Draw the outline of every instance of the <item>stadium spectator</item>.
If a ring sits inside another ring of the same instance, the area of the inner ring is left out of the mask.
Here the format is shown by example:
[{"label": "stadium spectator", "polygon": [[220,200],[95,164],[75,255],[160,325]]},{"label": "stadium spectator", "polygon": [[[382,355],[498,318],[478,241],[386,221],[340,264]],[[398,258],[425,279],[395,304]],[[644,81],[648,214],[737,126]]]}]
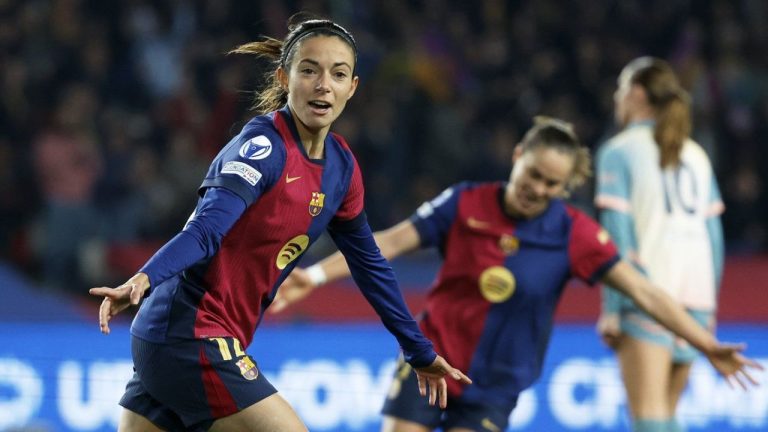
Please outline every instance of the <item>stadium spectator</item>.
[{"label": "stadium spectator", "polygon": [[363,187],[359,168],[344,138],[328,131],[357,89],[357,47],[350,32],[330,20],[309,19],[291,23],[285,41],[269,38],[241,45],[232,51],[271,59],[274,70],[265,89],[258,95],[256,107],[259,112],[215,157],[200,188],[197,207],[182,231],[165,245],[132,277],[119,287],[91,288],[91,294],[104,297],[99,313],[100,329],[108,335],[110,318],[147,295],[131,328],[135,373],[123,394],[120,431],[180,430],[255,431],[292,431],[307,430],[297,414],[260,372],[254,360],[244,352],[282,280],[289,274],[307,248],[327,229],[350,263],[361,290],[401,345],[406,358],[419,375],[419,389],[431,405],[446,406],[446,376],[469,384],[469,379],[437,355],[407,310],[392,271],[376,246],[363,209]]},{"label": "stadium spectator", "polygon": [[[451,363],[467,371],[474,384],[448,382],[449,404],[444,411],[418,400],[417,385],[409,365],[400,363],[383,409],[383,431],[418,432],[441,428],[446,431],[505,430],[520,393],[533,384],[540,374],[558,300],[571,276],[593,284],[602,280],[634,300],[643,310],[706,354],[712,365],[730,381],[744,386],[751,380],[748,367],[760,368],[759,364],[743,356],[739,345],[722,344],[693,319],[668,295],[641,275],[628,261],[622,260],[608,234],[591,218],[562,200],[569,190],[583,183],[590,173],[589,151],[579,143],[571,125],[552,118],[539,118],[515,148],[509,182],[459,183],[417,209],[410,218],[374,235],[383,255],[390,259],[420,248],[438,247],[444,261],[426,298],[426,308],[419,322],[423,331]],[[307,269],[295,269],[279,289],[272,310],[277,311],[302,298],[324,283],[351,274],[339,251]]]}]

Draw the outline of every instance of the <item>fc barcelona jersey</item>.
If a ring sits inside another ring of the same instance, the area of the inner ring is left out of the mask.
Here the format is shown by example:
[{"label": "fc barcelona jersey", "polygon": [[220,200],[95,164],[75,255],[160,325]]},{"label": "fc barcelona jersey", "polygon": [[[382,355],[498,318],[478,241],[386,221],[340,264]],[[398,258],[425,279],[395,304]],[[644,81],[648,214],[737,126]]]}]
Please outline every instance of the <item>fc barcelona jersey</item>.
[{"label": "fc barcelona jersey", "polygon": [[[354,229],[354,225],[367,225],[363,211],[363,188],[359,169],[347,145],[339,135],[329,134],[324,143],[325,155],[323,161],[308,158],[287,108],[267,115],[255,117],[221,151],[213,161],[201,186],[201,192],[209,188],[223,188],[236,194],[246,203],[245,211],[222,237],[217,252],[210,257],[199,261],[152,289],[152,294],[146,299],[132,325],[132,334],[147,340],[158,342],[180,339],[232,336],[248,346],[267,306],[271,303],[277,289],[305,252],[329,225]],[[431,348],[413,321],[413,328]]]},{"label": "fc barcelona jersey", "polygon": [[617,251],[606,232],[588,216],[559,200],[553,200],[544,213],[529,220],[510,218],[503,210],[504,183],[462,183],[448,189],[432,201],[421,206],[412,217],[423,247],[437,246],[443,256],[444,262],[427,297],[426,310],[421,321],[422,330],[451,365],[468,372],[474,384],[466,387],[449,379],[449,394],[472,403],[509,403],[538,378],[549,339],[555,307],[568,280],[574,276],[592,284],[619,260]]}]

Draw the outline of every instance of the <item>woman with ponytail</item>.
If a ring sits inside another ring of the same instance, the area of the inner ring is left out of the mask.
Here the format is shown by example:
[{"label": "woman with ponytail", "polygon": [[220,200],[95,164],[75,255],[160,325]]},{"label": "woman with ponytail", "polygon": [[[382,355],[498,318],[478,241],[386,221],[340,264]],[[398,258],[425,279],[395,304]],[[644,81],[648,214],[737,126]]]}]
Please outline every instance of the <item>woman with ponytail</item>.
[{"label": "woman with ponytail", "polygon": [[285,41],[269,38],[237,47],[233,53],[262,56],[273,63],[266,88],[258,94],[255,106],[257,113],[214,159],[198,191],[197,206],[181,232],[158,251],[134,276],[121,286],[92,288],[91,294],[104,297],[98,316],[102,333],[108,334],[111,317],[144,299],[131,327],[134,373],[120,402],[124,408],[119,431],[304,431],[307,427],[260,371],[256,361],[244,351],[281,284],[307,250],[326,229],[345,256],[360,289],[402,347],[402,354],[418,375],[419,392],[433,405],[446,406],[447,390],[445,376],[465,384],[471,381],[437,354],[408,311],[390,266],[380,253],[364,214],[362,175],[347,142],[329,130],[355,92],[359,80],[355,73],[357,46],[349,31],[329,20],[312,19],[291,24]]},{"label": "woman with ponytail", "polygon": [[[723,266],[723,239],[720,216],[724,209],[711,164],[704,150],[691,139],[690,101],[670,66],[658,58],[642,57],[630,62],[621,73],[614,97],[616,121],[624,128],[602,148],[597,157],[597,183],[596,204],[600,211],[600,222],[608,230],[622,255],[626,257],[655,284],[663,288],[703,327],[714,332],[716,302]],[[617,352],[634,429],[638,432],[670,432],[683,430],[674,418],[677,404],[686,385],[691,366],[698,353],[694,347],[667,331],[632,301],[615,290],[604,288],[602,313],[598,323],[598,331],[606,343]]]}]

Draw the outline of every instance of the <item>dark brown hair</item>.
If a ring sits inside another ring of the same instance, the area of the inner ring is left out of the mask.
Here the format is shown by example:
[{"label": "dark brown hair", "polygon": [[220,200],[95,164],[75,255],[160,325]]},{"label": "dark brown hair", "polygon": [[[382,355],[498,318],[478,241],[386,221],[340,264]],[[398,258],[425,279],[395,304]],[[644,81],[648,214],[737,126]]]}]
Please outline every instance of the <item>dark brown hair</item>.
[{"label": "dark brown hair", "polygon": [[266,58],[272,61],[273,66],[265,75],[267,83],[265,87],[257,93],[253,107],[256,112],[262,114],[279,109],[287,103],[287,93],[278,80],[275,71],[280,67],[289,70],[294,56],[301,41],[318,35],[335,36],[347,43],[352,49],[357,64],[357,47],[353,36],[344,28],[331,20],[325,19],[308,18],[303,14],[297,14],[289,19],[288,28],[289,32],[283,41],[269,37],[264,37],[260,40],[240,45],[228,53],[250,54]]},{"label": "dark brown hair", "polygon": [[648,102],[654,110],[655,120],[654,139],[659,147],[661,167],[676,166],[680,163],[680,154],[684,143],[691,133],[690,99],[687,92],[682,88],[674,72],[667,62],[657,58],[649,57],[640,57],[630,62],[625,68],[630,74],[630,83],[640,85],[645,91]]}]

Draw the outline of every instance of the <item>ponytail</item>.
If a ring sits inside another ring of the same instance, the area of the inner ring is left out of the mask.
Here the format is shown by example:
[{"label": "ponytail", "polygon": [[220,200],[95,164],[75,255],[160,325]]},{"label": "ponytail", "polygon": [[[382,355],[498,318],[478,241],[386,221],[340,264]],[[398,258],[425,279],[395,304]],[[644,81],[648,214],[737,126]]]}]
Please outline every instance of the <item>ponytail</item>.
[{"label": "ponytail", "polygon": [[684,142],[691,133],[691,122],[690,107],[686,97],[680,94],[676,94],[670,98],[668,102],[657,108],[656,123],[654,131],[654,138],[659,148],[660,160],[660,164],[662,168],[678,166],[680,163],[681,153]]},{"label": "ponytail", "polygon": [[274,63],[275,67],[270,69],[265,75],[266,85],[261,91],[257,92],[253,107],[258,114],[263,114],[274,111],[279,109],[287,103],[287,92],[282,86],[278,80],[275,72],[280,65],[283,45],[283,41],[267,37],[260,41],[250,42],[239,46],[230,51],[229,54],[245,54],[254,55],[268,59]]},{"label": "ponytail", "polygon": [[687,93],[681,86],[671,66],[663,60],[652,57],[641,57],[632,61],[624,68],[631,73],[630,82],[641,86],[645,91],[648,102],[654,111],[656,124],[654,131],[654,138],[659,148],[660,158],[660,166],[664,168],[677,166],[680,162],[682,148],[685,141],[689,136],[692,128],[691,124],[690,99]]},{"label": "ponytail", "polygon": [[257,93],[253,108],[259,115],[281,109],[288,101],[287,89],[283,88],[277,77],[276,71],[281,67],[287,72],[300,41],[308,37],[319,35],[334,36],[339,38],[351,47],[356,65],[357,61],[357,46],[353,37],[345,28],[330,20],[314,18],[304,13],[297,13],[289,19],[289,32],[284,41],[266,37],[259,41],[251,42],[239,46],[230,51],[229,54],[248,54],[269,59],[273,62],[273,67],[265,75],[266,86]]}]

